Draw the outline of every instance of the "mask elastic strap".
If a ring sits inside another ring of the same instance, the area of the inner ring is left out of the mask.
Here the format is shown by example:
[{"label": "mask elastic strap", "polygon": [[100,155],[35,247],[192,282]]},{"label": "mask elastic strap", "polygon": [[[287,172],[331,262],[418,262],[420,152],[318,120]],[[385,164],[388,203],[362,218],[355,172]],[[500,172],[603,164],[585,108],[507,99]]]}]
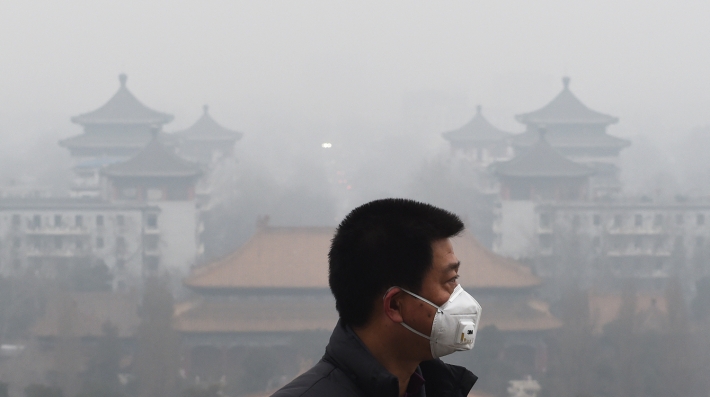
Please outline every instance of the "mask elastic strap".
[{"label": "mask elastic strap", "polygon": [[441,308],[437,305],[426,299],[403,288],[399,287],[400,289],[408,294],[421,300],[429,304],[437,309],[437,311],[441,311]]},{"label": "mask elastic strap", "polygon": [[408,325],[403,322],[402,321],[401,325],[412,332],[422,337],[428,339],[426,340],[431,340],[431,337],[424,334],[414,329]]}]

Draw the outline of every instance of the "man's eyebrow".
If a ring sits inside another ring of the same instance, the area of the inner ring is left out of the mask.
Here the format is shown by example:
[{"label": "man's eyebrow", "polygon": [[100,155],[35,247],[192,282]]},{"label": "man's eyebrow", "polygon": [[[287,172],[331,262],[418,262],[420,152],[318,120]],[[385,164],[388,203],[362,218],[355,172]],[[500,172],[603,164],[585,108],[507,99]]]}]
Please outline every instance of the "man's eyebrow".
[{"label": "man's eyebrow", "polygon": [[461,263],[460,261],[457,262],[448,264],[445,269],[446,272],[453,270],[458,271],[459,268]]}]

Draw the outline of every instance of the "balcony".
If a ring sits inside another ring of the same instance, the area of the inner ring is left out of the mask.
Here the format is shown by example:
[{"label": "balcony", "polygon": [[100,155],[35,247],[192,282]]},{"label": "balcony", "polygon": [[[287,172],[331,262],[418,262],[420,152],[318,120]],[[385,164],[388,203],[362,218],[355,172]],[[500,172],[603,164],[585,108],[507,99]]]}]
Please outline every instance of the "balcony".
[{"label": "balcony", "polygon": [[637,227],[633,226],[619,227],[612,226],[607,228],[607,232],[611,235],[660,235],[664,234],[663,228],[659,226],[647,227]]},{"label": "balcony", "polygon": [[88,235],[89,233],[88,229],[84,227],[70,226],[47,226],[37,227],[29,226],[25,232],[28,235],[44,235],[69,236],[73,236]]},{"label": "balcony", "polygon": [[61,248],[57,249],[53,248],[46,248],[28,247],[25,251],[26,257],[33,257],[40,258],[38,257],[53,258],[63,258],[86,257],[91,255],[91,251],[87,249],[79,249]]},{"label": "balcony", "polygon": [[610,257],[671,257],[671,251],[666,249],[661,249],[639,248],[618,248],[616,249],[611,249],[606,252],[606,255]]}]

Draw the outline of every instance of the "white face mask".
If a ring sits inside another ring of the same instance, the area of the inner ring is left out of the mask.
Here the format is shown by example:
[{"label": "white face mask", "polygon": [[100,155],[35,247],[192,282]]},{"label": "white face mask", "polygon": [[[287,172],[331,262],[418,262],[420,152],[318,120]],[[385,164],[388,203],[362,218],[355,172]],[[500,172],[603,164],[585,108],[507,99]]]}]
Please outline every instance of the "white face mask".
[{"label": "white face mask", "polygon": [[459,351],[471,350],[474,344],[481,312],[481,305],[458,284],[447,302],[440,307],[426,299],[405,289],[403,291],[429,304],[437,309],[432,325],[431,336],[426,335],[414,329],[403,322],[401,324],[410,331],[429,340],[432,356],[438,358]]}]

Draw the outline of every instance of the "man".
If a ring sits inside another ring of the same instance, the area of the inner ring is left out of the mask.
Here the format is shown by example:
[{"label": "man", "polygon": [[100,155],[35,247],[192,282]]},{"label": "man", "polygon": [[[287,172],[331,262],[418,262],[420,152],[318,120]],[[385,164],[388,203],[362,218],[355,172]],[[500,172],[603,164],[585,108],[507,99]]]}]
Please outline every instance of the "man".
[{"label": "man", "polygon": [[368,203],[353,210],[337,228],[329,253],[329,282],[340,318],[321,361],[312,368],[275,393],[273,397],[347,396],[465,397],[478,378],[465,368],[443,363],[439,357],[453,352],[472,349],[481,309],[477,302],[457,284],[459,264],[449,238],[458,235],[465,227],[456,215],[430,205],[403,199],[384,199]]}]

